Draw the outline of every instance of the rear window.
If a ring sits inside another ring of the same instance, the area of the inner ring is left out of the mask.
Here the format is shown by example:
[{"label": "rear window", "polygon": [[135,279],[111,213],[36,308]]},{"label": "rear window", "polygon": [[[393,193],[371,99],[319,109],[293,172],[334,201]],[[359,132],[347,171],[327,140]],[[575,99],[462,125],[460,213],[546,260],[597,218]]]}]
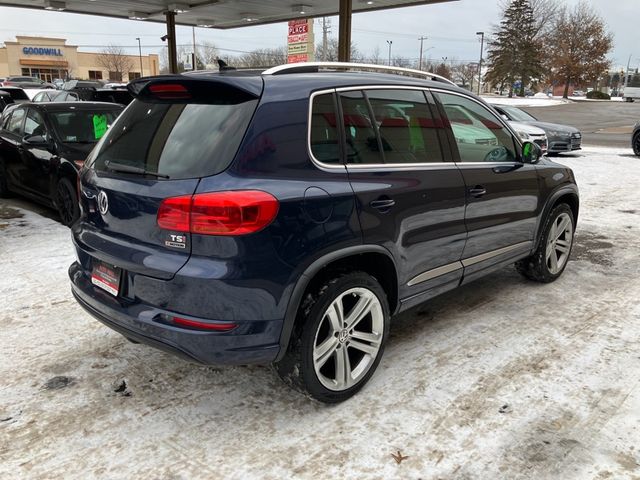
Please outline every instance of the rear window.
[{"label": "rear window", "polygon": [[55,130],[60,140],[65,143],[96,143],[106,132],[108,127],[113,123],[121,110],[80,110],[53,112],[49,112],[49,116]]},{"label": "rear window", "polygon": [[194,103],[153,103],[136,100],[126,109],[98,147],[93,166],[97,171],[107,171],[110,164],[131,167],[172,179],[186,179],[214,175],[226,169],[233,159],[251,119],[257,103],[256,99],[244,99],[231,104],[232,99],[221,99],[219,103],[198,104]]},{"label": "rear window", "polygon": [[27,100],[28,102],[29,98],[28,96],[24,91],[24,90],[17,88],[13,89],[0,89],[0,91],[6,92],[7,93],[11,96],[14,101],[17,100]]}]

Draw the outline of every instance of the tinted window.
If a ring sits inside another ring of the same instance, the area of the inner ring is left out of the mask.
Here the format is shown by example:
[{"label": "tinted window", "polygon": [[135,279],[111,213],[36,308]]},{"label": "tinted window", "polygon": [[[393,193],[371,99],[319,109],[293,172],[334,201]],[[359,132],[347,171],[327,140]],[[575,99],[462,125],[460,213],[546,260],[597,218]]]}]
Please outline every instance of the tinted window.
[{"label": "tinted window", "polygon": [[75,110],[55,112],[50,112],[49,117],[54,128],[60,140],[65,143],[95,143],[106,133],[107,129],[115,120],[121,110],[100,110]]},{"label": "tinted window", "polygon": [[1,90],[4,91],[8,93],[14,100],[29,100],[29,98],[27,94],[22,89],[18,88],[7,88],[9,89],[5,89]]},{"label": "tinted window", "polygon": [[36,110],[30,109],[25,120],[24,131],[24,136],[42,136],[46,138],[47,132],[45,124],[44,119],[40,113]]},{"label": "tinted window", "polygon": [[10,119],[8,123],[7,130],[12,133],[19,135],[21,135],[22,131],[22,125],[25,114],[25,109],[16,109],[12,114]]},{"label": "tinted window", "polygon": [[366,100],[361,91],[354,91],[340,93],[340,97],[343,114],[343,120],[345,132],[347,163],[352,164],[379,164],[384,162],[371,113],[368,107]]},{"label": "tinted window", "polygon": [[186,104],[150,103],[138,100],[132,102],[102,142],[95,158],[95,170],[107,170],[109,163],[125,165],[168,176],[173,179],[195,178],[217,174],[226,168],[232,161],[244,135],[258,101],[244,98],[236,103],[228,103],[236,101],[230,97],[219,99],[220,103],[204,104]]},{"label": "tinted window", "polygon": [[436,126],[423,92],[416,90],[366,90],[365,93],[371,105],[381,140],[385,163],[389,164],[402,163],[417,163],[442,162],[443,158],[441,150]]},{"label": "tinted window", "polygon": [[503,126],[495,115],[475,101],[456,95],[436,93],[436,96],[442,104],[451,126],[457,144],[461,162],[514,162],[517,158],[514,140],[510,131]]},{"label": "tinted window", "polygon": [[338,138],[337,117],[335,110],[333,94],[324,94],[315,97],[313,101],[312,112],[310,142],[313,156],[318,160],[325,163],[331,163],[335,164],[340,162],[340,155]]}]

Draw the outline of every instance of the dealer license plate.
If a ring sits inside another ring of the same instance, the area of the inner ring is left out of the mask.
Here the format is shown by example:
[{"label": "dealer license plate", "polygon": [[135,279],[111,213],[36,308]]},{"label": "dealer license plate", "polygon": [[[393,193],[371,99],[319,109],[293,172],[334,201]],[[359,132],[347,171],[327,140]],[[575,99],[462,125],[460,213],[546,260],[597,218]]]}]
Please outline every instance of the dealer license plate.
[{"label": "dealer license plate", "polygon": [[114,266],[109,265],[99,261],[95,261],[92,272],[91,279],[92,284],[106,291],[114,296],[118,296],[122,269]]}]

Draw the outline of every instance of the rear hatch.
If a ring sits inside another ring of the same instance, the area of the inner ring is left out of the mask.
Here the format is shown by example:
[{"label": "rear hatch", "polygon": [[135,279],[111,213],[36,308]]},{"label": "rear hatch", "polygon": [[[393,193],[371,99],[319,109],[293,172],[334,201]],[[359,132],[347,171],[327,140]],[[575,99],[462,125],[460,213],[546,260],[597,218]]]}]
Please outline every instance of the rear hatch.
[{"label": "rear hatch", "polygon": [[80,195],[83,212],[81,219],[74,226],[74,236],[78,246],[92,257],[127,271],[169,280],[188,261],[191,251],[191,235],[185,230],[168,230],[159,227],[157,219],[159,209],[164,199],[193,195],[201,178],[219,174],[230,165],[246,132],[262,91],[262,79],[258,77],[235,79],[222,77],[192,78],[185,76],[167,76],[137,80],[128,86],[135,99],[109,129],[93,151],[81,173]]}]

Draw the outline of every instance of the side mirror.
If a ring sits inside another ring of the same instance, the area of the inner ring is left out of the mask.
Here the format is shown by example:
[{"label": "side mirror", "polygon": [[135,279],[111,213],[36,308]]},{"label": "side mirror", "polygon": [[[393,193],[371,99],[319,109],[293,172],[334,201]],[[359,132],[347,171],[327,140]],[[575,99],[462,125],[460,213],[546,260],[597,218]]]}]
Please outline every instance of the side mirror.
[{"label": "side mirror", "polygon": [[542,149],[536,144],[532,142],[524,142],[522,150],[522,158],[524,163],[534,164],[537,163],[543,154]]},{"label": "side mirror", "polygon": [[23,140],[24,143],[28,145],[35,146],[49,146],[49,141],[44,137],[40,135],[35,135],[31,136],[25,136]]}]

